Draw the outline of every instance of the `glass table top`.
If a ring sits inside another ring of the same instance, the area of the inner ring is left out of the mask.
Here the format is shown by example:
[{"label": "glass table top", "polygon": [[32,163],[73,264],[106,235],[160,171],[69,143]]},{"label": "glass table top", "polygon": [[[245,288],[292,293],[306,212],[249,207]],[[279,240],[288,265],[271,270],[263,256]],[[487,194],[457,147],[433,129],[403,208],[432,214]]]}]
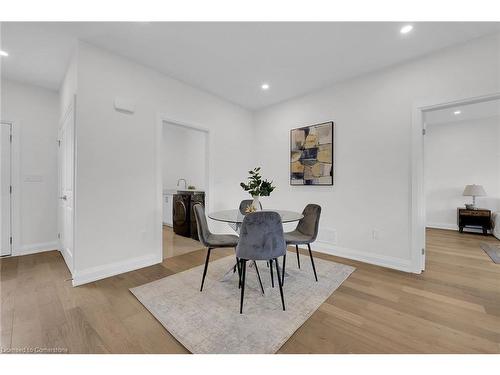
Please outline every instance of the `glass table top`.
[{"label": "glass table top", "polygon": [[[208,215],[209,218],[214,220],[223,222],[241,224],[243,221],[245,215],[241,213],[239,209],[233,209],[229,210],[225,210],[213,212]],[[270,211],[277,212],[281,217],[283,223],[298,221],[303,218],[302,213],[292,211],[284,210],[275,210],[271,209],[269,210],[261,210],[264,211]]]}]

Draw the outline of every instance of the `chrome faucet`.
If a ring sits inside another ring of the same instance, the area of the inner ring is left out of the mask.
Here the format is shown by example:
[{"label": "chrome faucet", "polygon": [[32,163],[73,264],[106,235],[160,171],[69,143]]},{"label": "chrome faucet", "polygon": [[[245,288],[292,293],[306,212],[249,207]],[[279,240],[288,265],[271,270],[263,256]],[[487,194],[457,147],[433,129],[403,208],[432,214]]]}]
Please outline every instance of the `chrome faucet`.
[{"label": "chrome faucet", "polygon": [[177,186],[179,186],[180,182],[183,181],[184,181],[184,190],[188,189],[187,188],[187,183],[185,179],[183,178],[179,179],[177,182]]}]

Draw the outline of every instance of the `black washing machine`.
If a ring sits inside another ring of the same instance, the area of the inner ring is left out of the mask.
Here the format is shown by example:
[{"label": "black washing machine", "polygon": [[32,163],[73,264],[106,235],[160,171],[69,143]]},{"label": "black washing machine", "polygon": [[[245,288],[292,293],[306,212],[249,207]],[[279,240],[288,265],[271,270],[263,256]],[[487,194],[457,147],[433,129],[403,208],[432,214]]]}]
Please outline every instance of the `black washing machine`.
[{"label": "black washing machine", "polygon": [[191,194],[188,193],[184,194],[173,194],[173,229],[176,234],[187,237],[190,237],[191,234],[190,215],[192,209],[190,204],[191,198]]},{"label": "black washing machine", "polygon": [[197,204],[201,204],[205,207],[205,194],[201,192],[196,192],[198,193],[192,193],[191,197],[190,208],[190,213],[191,225],[190,223],[191,231],[191,238],[196,239],[194,240],[199,240],[197,227],[196,218],[194,212],[194,205]]}]

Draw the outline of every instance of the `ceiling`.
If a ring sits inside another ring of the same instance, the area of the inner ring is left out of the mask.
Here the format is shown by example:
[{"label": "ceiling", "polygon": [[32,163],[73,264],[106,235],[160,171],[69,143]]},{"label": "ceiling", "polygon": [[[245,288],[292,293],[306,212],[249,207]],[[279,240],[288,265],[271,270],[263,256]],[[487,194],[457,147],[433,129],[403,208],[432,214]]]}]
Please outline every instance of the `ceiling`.
[{"label": "ceiling", "polygon": [[500,117],[500,99],[485,101],[472,104],[464,105],[425,112],[425,121],[426,125],[433,125],[448,124],[456,122],[460,122],[487,118]]},{"label": "ceiling", "polygon": [[[310,92],[349,78],[418,57],[439,49],[488,34],[500,31],[500,23],[451,22],[415,23],[413,31],[405,35],[398,32],[404,23],[376,22],[281,23],[277,22],[228,23],[130,22],[78,22],[68,23],[46,22],[40,23],[4,22],[1,29],[2,47],[10,56],[2,59],[2,74],[11,79],[30,83],[57,90],[61,83],[76,39],[80,39],[131,59],[193,86],[204,90],[249,109],[257,109]],[[269,83],[270,89],[264,92],[260,87],[263,82]]]}]

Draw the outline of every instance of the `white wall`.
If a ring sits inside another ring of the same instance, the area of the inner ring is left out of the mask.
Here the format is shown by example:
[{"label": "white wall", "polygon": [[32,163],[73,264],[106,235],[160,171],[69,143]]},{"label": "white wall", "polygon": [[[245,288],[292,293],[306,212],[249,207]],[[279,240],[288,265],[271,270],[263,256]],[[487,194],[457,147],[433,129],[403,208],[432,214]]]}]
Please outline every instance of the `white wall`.
[{"label": "white wall", "polygon": [[471,203],[473,198],[461,196],[466,184],[476,184],[483,185],[487,193],[488,197],[476,197],[477,206],[495,211],[500,210],[500,117],[491,118],[452,122],[442,124],[428,125],[426,129],[425,146],[425,166],[426,222],[428,227],[451,229],[457,229],[457,207],[464,207],[464,203]]},{"label": "white wall", "polygon": [[13,255],[17,255],[57,248],[57,149],[56,145],[59,110],[58,96],[57,92],[34,86],[7,80],[2,80],[2,94],[1,113],[2,119],[15,122],[19,139],[14,141],[19,145],[19,174],[20,178],[19,207],[13,214],[17,219],[19,232],[14,239]]},{"label": "white wall", "polygon": [[[160,113],[177,122],[197,125],[209,129],[210,173],[208,205],[210,210],[236,206],[243,195],[239,183],[254,164],[252,117],[250,112],[121,57],[81,42],[78,49],[78,71],[76,125],[77,141],[76,189],[75,266],[74,285],[161,261],[162,248],[161,201],[161,156],[159,152],[161,133]],[[112,106],[116,96],[129,98],[136,103],[135,114],[118,113]]]},{"label": "white wall", "polygon": [[[413,106],[422,102],[429,103],[481,95],[500,91],[500,59],[499,36],[496,35],[444,50],[424,58],[340,83],[326,89],[264,109],[255,115],[255,125],[258,159],[265,175],[273,179],[278,187],[268,200],[270,206],[299,210],[310,201],[320,204],[323,210],[319,237],[325,242],[316,244],[316,249],[399,269],[413,271],[419,271],[419,264],[412,264],[409,239],[410,187],[410,135]],[[335,121],[334,160],[334,187],[289,186],[289,131],[293,128],[327,121]],[[336,231],[336,242],[331,231]]]},{"label": "white wall", "polygon": [[[162,140],[163,138],[162,150],[163,154],[162,161],[163,189],[176,189],[178,180],[183,177],[187,182],[187,186],[191,185],[195,186],[197,190],[204,190],[206,182],[206,147],[207,133],[203,131],[176,125],[165,122],[163,127]],[[185,188],[182,181],[179,188]]]}]

